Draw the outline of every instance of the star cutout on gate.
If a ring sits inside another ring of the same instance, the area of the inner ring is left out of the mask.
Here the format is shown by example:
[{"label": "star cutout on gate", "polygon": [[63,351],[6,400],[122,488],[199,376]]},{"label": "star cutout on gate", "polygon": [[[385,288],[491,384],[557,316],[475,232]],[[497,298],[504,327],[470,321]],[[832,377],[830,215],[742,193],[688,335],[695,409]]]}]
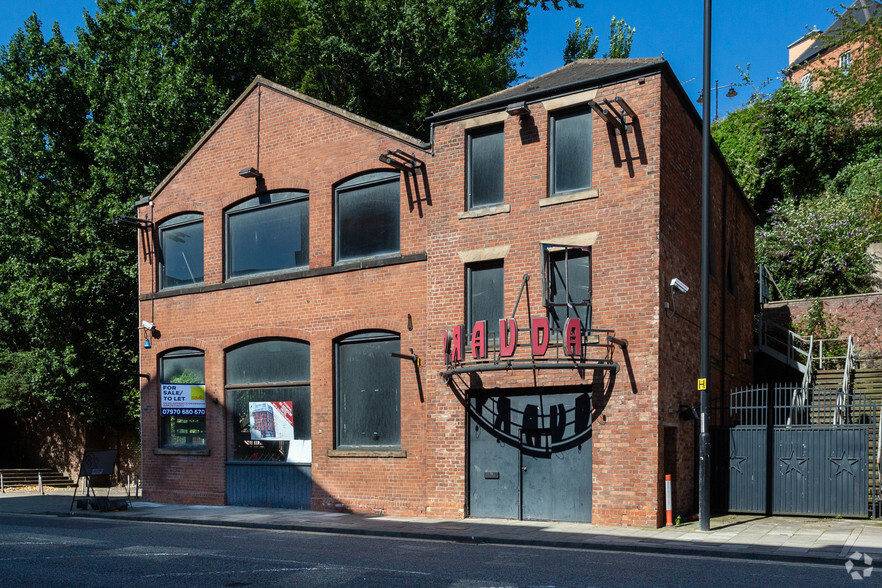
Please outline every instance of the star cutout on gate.
[{"label": "star cutout on gate", "polygon": [[730,469],[733,469],[738,472],[743,474],[744,473],[740,466],[743,462],[747,460],[747,456],[739,456],[735,454],[738,452],[733,449],[729,457],[730,461]]},{"label": "star cutout on gate", "polygon": [[[837,467],[836,476],[845,471],[854,477],[857,475],[850,468],[860,461],[859,458],[846,457],[846,452],[843,449],[842,456],[837,458],[832,457],[828,459]],[[843,462],[849,462],[846,464]]]},{"label": "star cutout on gate", "polygon": [[[796,456],[794,455],[795,451],[791,451],[791,456],[788,458],[778,458],[786,467],[785,471],[782,473],[786,474],[791,471],[795,471],[801,475],[805,475],[804,472],[799,469],[799,466],[801,466],[808,461],[808,458]],[[796,465],[793,463],[796,462]]]}]

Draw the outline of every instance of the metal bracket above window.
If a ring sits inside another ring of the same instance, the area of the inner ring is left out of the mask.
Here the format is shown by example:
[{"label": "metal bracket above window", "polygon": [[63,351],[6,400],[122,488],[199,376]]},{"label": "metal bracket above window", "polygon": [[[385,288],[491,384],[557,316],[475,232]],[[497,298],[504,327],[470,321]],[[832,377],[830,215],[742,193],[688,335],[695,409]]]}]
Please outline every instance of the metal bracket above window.
[{"label": "metal bracket above window", "polygon": [[613,126],[618,134],[626,134],[630,125],[633,128],[634,121],[638,119],[636,112],[627,103],[622,97],[617,97],[612,101],[603,98],[602,105],[592,100],[587,103],[597,115],[609,125]]},{"label": "metal bracket above window", "polygon": [[424,167],[425,163],[414,156],[399,149],[397,150],[388,150],[379,156],[379,161],[402,171],[409,172],[414,172],[417,168]]},{"label": "metal bracket above window", "polygon": [[142,219],[138,217],[124,216],[117,216],[112,219],[111,222],[116,225],[130,226],[145,230],[153,228],[154,224],[152,221],[146,219]]}]

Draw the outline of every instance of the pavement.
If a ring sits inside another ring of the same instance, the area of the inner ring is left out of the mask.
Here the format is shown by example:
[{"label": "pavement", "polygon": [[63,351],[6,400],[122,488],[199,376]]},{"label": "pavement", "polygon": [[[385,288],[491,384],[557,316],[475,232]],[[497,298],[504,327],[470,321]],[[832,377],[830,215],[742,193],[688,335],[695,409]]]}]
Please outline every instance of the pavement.
[{"label": "pavement", "polygon": [[[73,489],[62,491],[10,491],[0,494],[0,513],[112,519],[134,521],[207,525],[296,531],[515,545],[711,556],[744,559],[841,563],[857,552],[882,562],[882,522],[864,519],[820,518],[749,515],[726,515],[711,518],[711,531],[701,532],[696,521],[670,527],[617,527],[580,523],[486,519],[438,519],[253,507],[180,505],[155,503],[133,498],[130,509],[116,512],[70,509],[73,493]],[[115,488],[109,494],[111,498],[125,497],[125,489]],[[103,497],[109,491],[102,489],[97,494]]]}]

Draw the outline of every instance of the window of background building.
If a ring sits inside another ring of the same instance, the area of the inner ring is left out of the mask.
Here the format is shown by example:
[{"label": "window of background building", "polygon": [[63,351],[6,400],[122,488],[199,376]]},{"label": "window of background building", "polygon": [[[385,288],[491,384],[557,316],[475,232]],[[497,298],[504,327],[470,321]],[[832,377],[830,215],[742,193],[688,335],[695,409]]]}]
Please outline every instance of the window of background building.
[{"label": "window of background building", "polygon": [[345,261],[368,257],[400,253],[400,172],[374,172],[353,178],[342,183],[336,188],[335,225],[335,240],[336,262]]},{"label": "window of background building", "polygon": [[799,86],[801,90],[807,91],[812,89],[813,85],[812,72],[808,72],[801,78]]},{"label": "window of background building", "polygon": [[843,73],[847,74],[852,64],[852,52],[848,51],[839,56],[839,66]]},{"label": "window of background building", "polygon": [[180,215],[165,221],[159,225],[159,289],[178,287],[195,284],[202,284],[204,275],[203,268],[203,218],[201,214],[190,213]]},{"label": "window of background building", "polygon": [[591,187],[592,175],[592,115],[589,107],[583,106],[551,113],[549,121],[549,182],[551,195],[587,189]]},{"label": "window of background building", "polygon": [[[205,394],[204,355],[202,351],[195,349],[178,349],[163,354],[160,358],[160,447],[165,448],[203,448],[206,444]],[[190,393],[197,404],[200,395],[198,387],[202,387],[201,394],[202,408],[177,408],[166,403],[162,397],[162,384],[182,385],[184,395]],[[191,392],[186,390],[192,386],[198,388]],[[190,414],[183,414],[186,410]]]},{"label": "window of background building", "polygon": [[235,461],[310,463],[312,457],[310,415],[310,346],[307,342],[279,339],[267,339],[244,344],[228,351],[226,355],[226,405],[230,413],[232,436],[231,459]]},{"label": "window of background building", "polygon": [[232,278],[260,273],[305,267],[309,265],[309,215],[308,194],[304,192],[274,192],[252,197],[226,210],[226,261],[227,277]]},{"label": "window of background building", "polygon": [[502,204],[504,199],[504,130],[502,125],[489,126],[470,131],[467,136],[467,206],[471,209]]},{"label": "window of background building", "polygon": [[399,334],[375,331],[352,334],[336,342],[336,390],[337,448],[399,449],[401,445],[400,388],[400,368],[402,361],[390,354],[400,352],[400,339]]},{"label": "window of background building", "polygon": [[487,320],[487,334],[488,340],[499,340],[499,320],[505,317],[503,260],[493,260],[466,265],[466,329],[471,332],[476,321]]},{"label": "window of background building", "polygon": [[591,329],[591,252],[580,248],[567,247],[545,251],[545,302],[548,314],[549,325],[553,332],[562,333],[568,318],[578,318],[584,330]]}]

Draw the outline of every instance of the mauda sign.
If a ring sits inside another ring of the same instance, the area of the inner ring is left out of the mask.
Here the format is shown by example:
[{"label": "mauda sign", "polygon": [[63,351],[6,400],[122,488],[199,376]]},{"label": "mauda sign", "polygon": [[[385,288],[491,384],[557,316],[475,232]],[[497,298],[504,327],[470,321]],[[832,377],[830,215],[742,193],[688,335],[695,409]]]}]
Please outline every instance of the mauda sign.
[{"label": "mauda sign", "polygon": [[[445,362],[449,364],[463,362],[466,358],[466,334],[464,325],[458,325],[452,329],[444,332],[444,343]],[[543,317],[537,317],[530,320],[530,340],[528,344],[534,357],[544,357],[548,350],[551,332],[548,319]],[[579,318],[568,318],[562,332],[562,346],[564,354],[574,357],[581,357],[583,347],[583,329]],[[499,324],[500,339],[499,344],[499,358],[510,358],[514,356],[519,344],[518,339],[518,327],[516,319],[500,319]],[[488,354],[487,327],[488,321],[483,320],[475,322],[471,335],[470,356],[475,360],[486,359]]]}]

